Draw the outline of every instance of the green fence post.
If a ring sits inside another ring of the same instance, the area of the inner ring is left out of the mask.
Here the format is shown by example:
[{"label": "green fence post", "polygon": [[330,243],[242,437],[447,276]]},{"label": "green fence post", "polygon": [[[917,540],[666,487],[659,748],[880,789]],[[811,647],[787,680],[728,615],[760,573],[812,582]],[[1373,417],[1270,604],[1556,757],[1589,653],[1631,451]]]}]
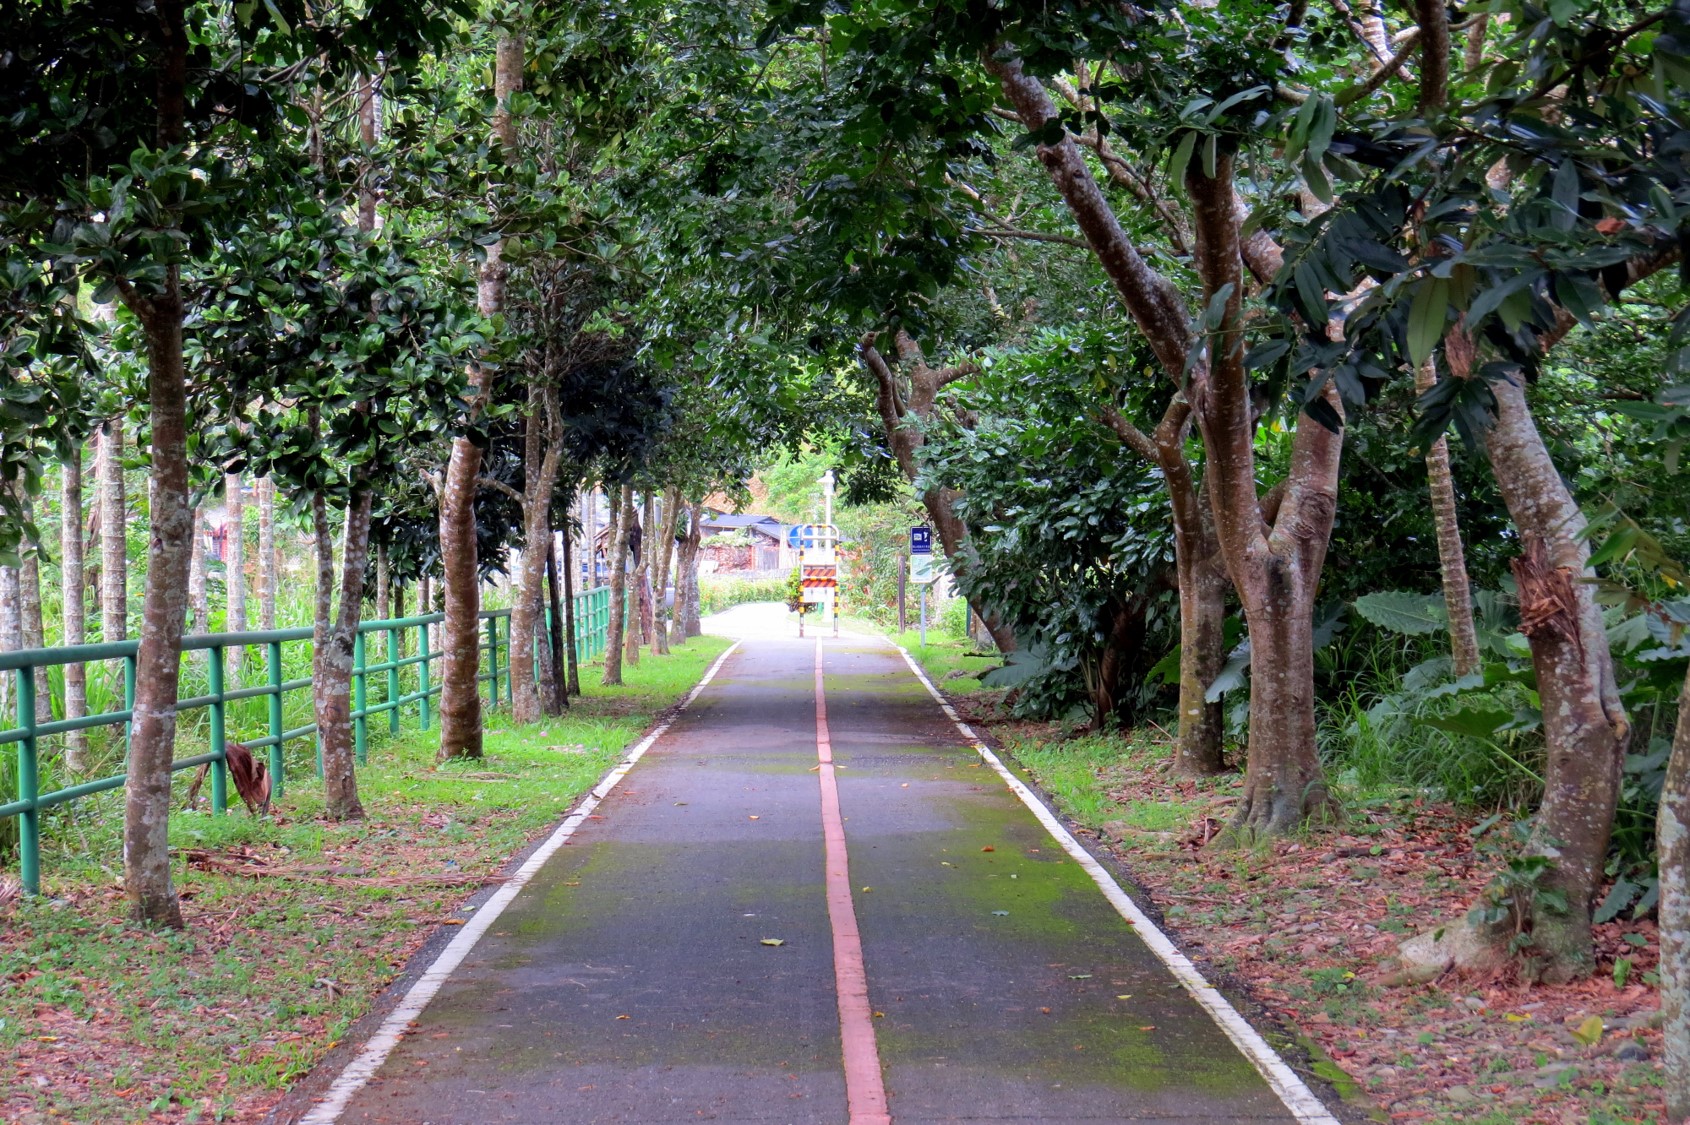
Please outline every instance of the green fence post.
[{"label": "green fence post", "polygon": [[365,635],[360,632],[354,636],[353,674],[354,744],[356,764],[367,765],[368,749],[367,690],[366,655]]},{"label": "green fence post", "polygon": [[[132,655],[124,658],[124,707],[132,714],[134,705],[137,658]],[[124,759],[127,767],[133,722],[132,717],[124,723],[125,751]]]},{"label": "green fence post", "polygon": [[285,787],[285,772],[281,736],[283,732],[283,706],[281,686],[283,681],[281,650],[280,642],[272,641],[267,644],[266,659],[269,688],[268,704],[269,733],[273,741],[269,748],[270,773],[273,801],[281,797]]},{"label": "green fence post", "polygon": [[496,617],[488,617],[487,622],[489,665],[491,675],[489,687],[489,706],[497,707],[499,697],[498,634]]},{"label": "green fence post", "polygon": [[224,650],[221,646],[209,649],[208,686],[211,701],[209,708],[209,729],[210,751],[214,758],[210,765],[212,810],[214,815],[222,815],[226,809],[227,794],[226,761],[226,716],[224,698]]},{"label": "green fence post", "polygon": [[399,655],[398,632],[397,628],[389,627],[386,631],[386,660],[390,666],[387,672],[387,694],[389,725],[390,734],[397,735],[400,727],[398,699],[400,694],[400,680],[397,662]]},{"label": "green fence post", "polygon": [[24,890],[31,894],[40,894],[40,857],[39,812],[34,803],[38,797],[37,741],[34,732],[36,724],[34,667],[22,666],[15,671],[16,707],[18,726],[25,732],[16,749],[18,797],[31,805],[19,815],[19,845],[20,877]]},{"label": "green fence post", "polygon": [[419,696],[419,725],[421,730],[426,731],[430,730],[430,701],[429,696],[430,686],[429,661],[432,655],[429,648],[428,627],[426,623],[417,626],[419,643],[418,650],[420,660],[418,664]]},{"label": "green fence post", "polygon": [[[514,651],[513,641],[511,630],[510,618],[507,614],[505,618],[505,646],[506,662],[505,693],[507,703],[514,703],[514,682],[511,674],[511,670],[517,657]],[[538,682],[538,672],[536,668],[535,681]],[[539,638],[535,636],[536,646]]]}]

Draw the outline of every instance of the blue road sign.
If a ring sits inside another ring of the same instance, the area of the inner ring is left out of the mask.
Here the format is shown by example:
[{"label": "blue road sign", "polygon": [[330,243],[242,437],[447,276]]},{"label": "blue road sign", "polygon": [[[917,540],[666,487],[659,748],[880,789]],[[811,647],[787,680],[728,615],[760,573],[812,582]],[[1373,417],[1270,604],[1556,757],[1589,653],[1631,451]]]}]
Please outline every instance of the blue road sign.
[{"label": "blue road sign", "polygon": [[932,553],[932,533],[931,528],[924,526],[910,527],[910,552],[915,555],[928,555]]}]

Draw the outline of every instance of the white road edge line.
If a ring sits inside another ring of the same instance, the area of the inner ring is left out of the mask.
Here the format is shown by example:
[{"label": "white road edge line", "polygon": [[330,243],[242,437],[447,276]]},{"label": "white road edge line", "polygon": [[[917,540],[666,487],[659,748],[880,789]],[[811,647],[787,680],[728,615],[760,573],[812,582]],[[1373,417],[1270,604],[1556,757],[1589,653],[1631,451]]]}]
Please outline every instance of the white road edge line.
[{"label": "white road edge line", "polygon": [[1341,1125],[1286,1062],[1133,901],[1110,874],[1076,839],[1045,805],[964,722],[906,649],[888,640],[967,741],[1017,795],[1058,843],[1089,875],[1115,909],[1257,1069],[1292,1115],[1305,1125]]},{"label": "white road edge line", "polygon": [[677,711],[637,744],[620,763],[610,770],[571,813],[504,884],[494,892],[419,978],[330,1087],[324,1099],[298,1120],[298,1125],[334,1125],[353,1097],[367,1084],[400,1041],[408,1025],[415,1021],[452,973],[459,966],[508,905],[556,851],[566,843],[584,821],[657,740],[664,735],[681,712],[691,705],[741,643],[736,640],[712,665],[684,699]]}]

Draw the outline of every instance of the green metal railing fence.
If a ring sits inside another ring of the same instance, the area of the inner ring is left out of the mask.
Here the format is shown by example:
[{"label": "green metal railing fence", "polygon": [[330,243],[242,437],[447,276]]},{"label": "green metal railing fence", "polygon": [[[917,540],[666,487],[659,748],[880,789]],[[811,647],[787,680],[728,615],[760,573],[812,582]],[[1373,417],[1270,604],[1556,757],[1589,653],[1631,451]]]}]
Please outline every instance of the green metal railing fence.
[{"label": "green metal railing fence", "polygon": [[[0,652],[0,673],[14,676],[17,725],[0,731],[0,745],[16,743],[16,799],[0,805],[0,820],[18,817],[17,849],[20,880],[28,893],[40,893],[41,811],[125,784],[126,772],[82,782],[43,794],[39,790],[39,749],[42,738],[105,726],[123,726],[125,753],[133,709],[137,641]],[[317,733],[315,722],[285,729],[283,702],[287,693],[311,688],[311,677],[283,679],[283,645],[312,639],[313,629],[306,627],[270,631],[198,635],[183,638],[182,653],[207,651],[206,694],[178,700],[177,713],[203,708],[208,711],[207,752],[173,761],[172,773],[209,765],[211,811],[221,815],[227,808],[226,762],[228,706],[242,700],[262,697],[267,701],[267,735],[237,740],[252,752],[267,751],[272,802],[282,797],[286,784],[285,744]],[[428,627],[444,618],[439,614],[363,622],[355,638],[351,687],[355,758],[360,765],[367,763],[370,718],[386,713],[391,734],[400,731],[400,708],[416,703],[419,730],[432,727],[431,700],[442,689],[431,681],[431,665],[442,653],[430,649]],[[42,721],[36,712],[36,678],[52,666],[122,660],[123,708],[77,718]],[[487,668],[477,679],[488,685],[488,702],[498,704],[502,682],[507,701],[511,692],[509,610],[482,611],[486,632],[481,644]],[[603,653],[607,641],[610,594],[603,586],[575,597],[577,660],[587,661]],[[224,659],[228,649],[262,649],[266,680],[252,686],[225,691]],[[384,640],[384,660],[368,662],[369,638],[379,634]],[[415,630],[415,655],[402,656],[405,631]],[[414,690],[402,690],[401,671],[412,667]],[[382,700],[370,703],[370,678],[376,677]],[[319,744],[315,773],[322,775],[321,749]]]}]

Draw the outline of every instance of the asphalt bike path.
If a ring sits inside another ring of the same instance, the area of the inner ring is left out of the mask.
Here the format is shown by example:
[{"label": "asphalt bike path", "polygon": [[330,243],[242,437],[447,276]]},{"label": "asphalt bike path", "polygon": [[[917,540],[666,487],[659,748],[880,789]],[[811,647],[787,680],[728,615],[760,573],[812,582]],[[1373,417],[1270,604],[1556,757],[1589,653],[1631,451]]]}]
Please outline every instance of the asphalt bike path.
[{"label": "asphalt bike path", "polygon": [[625,776],[614,775],[534,858],[526,881],[446,953],[407,1000],[303,1121],[361,1123],[850,1122],[1303,1122],[1334,1123],[1301,1083],[1162,939],[1101,870],[1041,807],[1036,816],[989,752],[976,749],[897,650],[879,638],[806,639],[762,635],[743,640]]}]

